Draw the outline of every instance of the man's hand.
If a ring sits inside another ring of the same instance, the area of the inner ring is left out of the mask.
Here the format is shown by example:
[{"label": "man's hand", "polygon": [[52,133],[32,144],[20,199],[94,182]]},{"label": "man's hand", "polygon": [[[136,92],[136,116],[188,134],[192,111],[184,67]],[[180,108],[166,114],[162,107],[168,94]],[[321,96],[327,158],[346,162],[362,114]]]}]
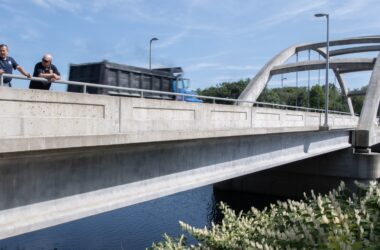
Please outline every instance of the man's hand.
[{"label": "man's hand", "polygon": [[52,80],[60,80],[61,79],[60,76],[54,73],[53,74]]},{"label": "man's hand", "polygon": [[4,74],[6,72],[4,70],[0,69],[0,74]]},{"label": "man's hand", "polygon": [[31,78],[33,76],[29,73],[28,72],[25,76],[29,78]]},{"label": "man's hand", "polygon": [[49,79],[50,82],[54,82],[55,80],[59,80],[60,78],[57,74],[53,73],[52,74],[52,75]]}]

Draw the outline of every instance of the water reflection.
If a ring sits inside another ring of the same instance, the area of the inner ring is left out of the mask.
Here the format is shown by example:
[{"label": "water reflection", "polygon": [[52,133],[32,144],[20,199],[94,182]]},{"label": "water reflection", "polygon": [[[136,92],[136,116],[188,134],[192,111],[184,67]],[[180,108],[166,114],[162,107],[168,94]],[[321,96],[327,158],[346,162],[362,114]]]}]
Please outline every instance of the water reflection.
[{"label": "water reflection", "polygon": [[[0,241],[0,250],[27,249],[52,250],[97,250],[120,249],[144,249],[151,246],[152,242],[162,241],[162,234],[166,232],[170,235],[177,237],[184,233],[181,229],[178,222],[180,220],[197,227],[210,226],[211,221],[221,221],[221,216],[216,205],[222,200],[227,202],[233,209],[247,211],[252,205],[261,208],[278,199],[273,197],[214,191],[212,186],[204,187],[180,193],[159,199],[120,209],[60,225]],[[194,239],[189,238],[189,242],[194,244]]]}]

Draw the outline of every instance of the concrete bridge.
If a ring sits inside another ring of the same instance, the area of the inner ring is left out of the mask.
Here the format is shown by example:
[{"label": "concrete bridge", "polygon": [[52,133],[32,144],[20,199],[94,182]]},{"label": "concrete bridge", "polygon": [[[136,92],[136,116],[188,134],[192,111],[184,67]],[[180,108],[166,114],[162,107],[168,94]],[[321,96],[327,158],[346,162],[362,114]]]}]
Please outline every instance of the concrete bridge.
[{"label": "concrete bridge", "polygon": [[[277,105],[259,105],[254,99],[251,105],[225,105],[160,100],[74,93],[64,93],[6,88],[2,87],[0,91],[0,239],[9,237],[89,216],[190,189],[227,180],[290,163],[354,147],[367,149],[366,156],[371,148],[380,142],[370,136],[378,128],[373,124],[362,129],[363,118],[349,113],[332,112],[328,114],[329,130],[319,130],[324,121],[324,114],[319,110]],[[370,179],[379,178],[380,172],[375,158],[366,166],[352,174],[351,178]],[[380,85],[376,79],[378,70],[374,70],[370,85],[376,88]],[[247,90],[264,83],[251,82]],[[245,90],[240,101],[249,104],[249,98],[244,98]],[[376,112],[369,115],[376,123]],[[353,158],[351,166],[361,159]],[[365,144],[356,144],[360,137]],[[378,63],[372,63],[373,67],[379,68]],[[365,131],[358,136],[356,131]]]}]

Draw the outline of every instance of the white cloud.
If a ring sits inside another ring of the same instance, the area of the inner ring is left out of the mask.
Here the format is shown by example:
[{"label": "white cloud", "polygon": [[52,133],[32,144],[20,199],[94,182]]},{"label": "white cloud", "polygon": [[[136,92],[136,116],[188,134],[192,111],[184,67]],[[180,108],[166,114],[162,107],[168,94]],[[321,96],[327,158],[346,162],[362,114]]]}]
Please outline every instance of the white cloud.
[{"label": "white cloud", "polygon": [[[338,8],[331,12],[331,17],[332,21],[340,22],[347,25],[340,25],[340,27],[335,29],[333,26],[332,32],[336,34],[342,34],[346,36],[377,35],[380,28],[380,19],[378,14],[380,9],[380,1],[366,0],[356,1],[352,0],[346,2]],[[374,30],[376,33],[374,34]]]},{"label": "white cloud", "polygon": [[163,41],[158,41],[157,45],[154,45],[158,48],[163,48],[171,46],[178,42],[184,38],[188,35],[188,30],[184,30],[184,31],[178,33],[172,36],[165,39],[158,38]]},{"label": "white cloud", "polygon": [[256,71],[262,68],[260,66],[252,65],[239,65],[241,66],[237,65],[239,66],[225,66],[224,69],[228,70],[245,71],[252,71],[250,70]]},{"label": "white cloud", "polygon": [[83,52],[87,52],[88,50],[88,45],[86,40],[79,38],[77,38],[72,40],[72,43],[75,49],[80,51]]},{"label": "white cloud", "polygon": [[219,65],[214,63],[197,63],[199,64],[190,65],[183,68],[186,68],[186,72],[195,71],[203,70],[206,69],[219,67]]},{"label": "white cloud", "polygon": [[41,35],[39,31],[35,29],[29,28],[22,32],[20,32],[20,35],[23,40],[28,40],[28,41],[37,39],[41,37]]},{"label": "white cloud", "polygon": [[81,10],[81,6],[79,2],[75,1],[65,0],[32,0],[33,3],[39,6],[50,9],[55,9],[68,11],[73,13],[77,13]]},{"label": "white cloud", "polygon": [[257,27],[262,29],[279,24],[286,21],[291,19],[299,15],[315,10],[319,9],[326,5],[329,2],[326,0],[321,0],[319,1],[308,1],[308,3],[305,3],[305,1],[298,1],[296,2],[292,1],[290,5],[284,6],[282,7],[284,8],[279,8],[279,11],[273,15],[272,15],[267,18],[262,20],[257,23],[256,24]]},{"label": "white cloud", "polygon": [[224,65],[216,63],[199,63],[197,64],[192,65],[185,67],[187,72],[188,71],[199,71],[203,70],[208,69],[223,71],[256,71],[260,69],[261,68],[260,66],[252,65]]},{"label": "white cloud", "polygon": [[196,57],[188,58],[184,58],[183,62],[184,61],[193,62],[203,61],[207,61],[211,59],[213,59],[224,56],[224,55],[229,54],[225,51],[218,51],[217,53],[205,56]]},{"label": "white cloud", "polygon": [[122,39],[116,43],[111,50],[107,51],[103,56],[105,58],[112,59],[116,57],[126,57],[130,52],[130,48],[129,50],[128,44],[126,39]]},{"label": "white cloud", "polygon": [[49,8],[50,7],[48,3],[47,4],[46,0],[32,0],[33,3],[37,5],[45,8]]},{"label": "white cloud", "polygon": [[374,6],[370,3],[374,1],[370,0],[362,0],[358,1],[356,0],[353,0],[349,1],[345,1],[344,4],[340,4],[338,9],[337,7],[332,13],[332,15],[334,18],[355,19],[357,14],[361,13],[365,13],[372,6]]},{"label": "white cloud", "polygon": [[103,13],[104,14],[109,14],[109,11],[112,11],[112,15],[115,17],[142,22],[142,21],[147,22],[152,22],[156,21],[158,9],[159,9],[159,5],[155,4],[155,9],[148,9],[149,5],[147,1],[133,0],[95,0],[89,2],[86,7],[89,11],[95,14]]}]

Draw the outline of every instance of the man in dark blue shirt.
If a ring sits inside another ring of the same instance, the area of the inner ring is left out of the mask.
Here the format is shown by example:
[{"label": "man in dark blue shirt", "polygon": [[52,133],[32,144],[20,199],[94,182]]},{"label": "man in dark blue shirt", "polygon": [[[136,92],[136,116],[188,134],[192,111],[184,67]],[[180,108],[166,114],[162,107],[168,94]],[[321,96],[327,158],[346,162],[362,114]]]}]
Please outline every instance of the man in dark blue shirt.
[{"label": "man in dark blue shirt", "polygon": [[[7,73],[7,74],[11,74],[13,73],[13,69],[17,70],[25,76],[29,78],[32,76],[24,70],[13,58],[8,56],[8,46],[4,44],[0,44],[0,74]],[[4,76],[3,82],[4,80],[4,84],[9,86],[10,88],[11,86],[11,78],[5,77]]]},{"label": "man in dark blue shirt", "polygon": [[51,86],[51,82],[53,82],[56,80],[60,80],[60,73],[55,65],[52,64],[52,55],[49,54],[45,54],[42,58],[41,62],[37,63],[35,66],[34,70],[33,77],[40,77],[44,78],[48,80],[48,82],[35,81],[31,81],[29,87],[31,89],[40,89],[49,90],[50,86]]}]

